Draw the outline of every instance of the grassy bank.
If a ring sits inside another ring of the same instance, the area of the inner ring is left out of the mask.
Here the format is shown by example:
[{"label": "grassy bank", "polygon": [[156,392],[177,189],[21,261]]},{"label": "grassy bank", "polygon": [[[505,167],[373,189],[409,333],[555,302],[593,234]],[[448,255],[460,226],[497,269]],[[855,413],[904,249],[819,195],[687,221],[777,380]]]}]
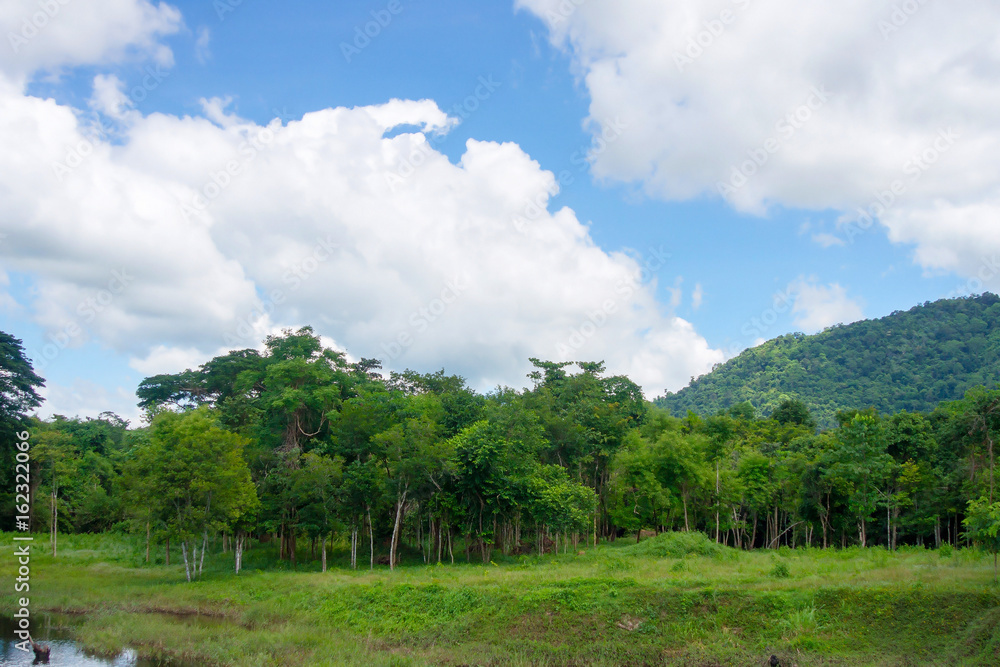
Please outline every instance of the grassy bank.
[{"label": "grassy bank", "polygon": [[[774,652],[788,665],[995,665],[1000,654],[1000,591],[992,583],[992,561],[973,549],[945,552],[905,549],[891,554],[881,549],[809,550],[745,553],[719,548],[698,536],[673,535],[633,545],[623,541],[570,555],[513,558],[490,564],[423,565],[417,558],[391,574],[386,567],[355,572],[342,568],[347,555],[335,552],[332,571],[282,571],[268,547],[255,546],[246,559],[248,569],[238,577],[229,574],[229,558],[215,555],[201,582],[185,584],[182,566],[144,565],[140,546],[117,536],[66,536],[58,560],[44,555],[46,541],[39,537],[32,562],[32,607],[80,614],[79,636],[88,648],[111,651],[130,644],[145,655],[183,657],[199,664],[242,665],[755,665]],[[0,541],[4,575],[13,579],[13,550],[9,534]],[[14,594],[4,593],[3,609],[13,609]]]}]

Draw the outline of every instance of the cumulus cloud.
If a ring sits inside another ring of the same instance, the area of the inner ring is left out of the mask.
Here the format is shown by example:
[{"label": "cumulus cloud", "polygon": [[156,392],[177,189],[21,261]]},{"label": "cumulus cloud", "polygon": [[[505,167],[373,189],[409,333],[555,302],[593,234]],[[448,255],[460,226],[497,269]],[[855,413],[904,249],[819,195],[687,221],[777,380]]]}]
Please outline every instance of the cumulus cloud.
[{"label": "cumulus cloud", "polygon": [[53,71],[80,65],[96,65],[119,61],[124,57],[151,58],[160,65],[167,66],[173,62],[172,51],[160,40],[164,36],[176,33],[182,26],[181,14],[177,9],[165,3],[154,4],[146,0],[5,0],[0,7],[0,34],[8,44],[0,49],[0,71],[12,79],[22,81],[36,72]]},{"label": "cumulus cloud", "polygon": [[[24,94],[24,78],[0,76],[0,163],[1,232],[9,235],[0,252],[5,268],[32,275],[38,290],[28,307],[39,324],[79,345],[91,337],[131,358],[131,367],[147,374],[182,370],[226,349],[258,346],[264,334],[310,323],[331,343],[358,356],[383,358],[388,368],[449,369],[483,389],[499,384],[524,385],[529,356],[566,360],[605,359],[610,372],[629,374],[651,394],[678,388],[722,359],[691,326],[658,303],[648,267],[662,264],[663,249],[609,253],[596,246],[572,209],[549,207],[557,179],[515,144],[470,140],[457,164],[432,147],[427,135],[445,133],[457,123],[432,101],[395,100],[369,107],[324,109],[285,124],[278,120],[262,126],[237,117],[224,98],[202,100],[204,117],[124,113],[114,142],[92,131],[74,108]],[[150,20],[104,41],[158,53],[154,37],[180,22],[168,7],[129,3]],[[129,108],[118,79],[97,77],[92,104],[107,115]],[[70,65],[84,58],[68,44],[57,64]],[[86,56],[97,62],[115,49],[106,44]],[[522,215],[528,206],[538,207],[530,222]],[[72,393],[62,393],[60,404],[72,405]]]},{"label": "cumulus cloud", "polygon": [[857,301],[849,297],[845,288],[838,284],[820,285],[813,279],[800,278],[790,286],[789,293],[794,295],[794,303],[792,309],[795,319],[795,324],[807,333],[815,333],[835,324],[847,324],[858,321],[864,318],[862,305]]},{"label": "cumulus cloud", "polygon": [[[1000,252],[995,220],[1000,219],[1000,195],[995,177],[1000,149],[1000,32],[1000,4],[989,2],[822,0],[793,7],[780,0],[572,0],[515,0],[547,23],[552,41],[572,54],[574,65],[592,98],[588,123],[596,132],[616,121],[628,128],[592,158],[595,177],[642,183],[651,196],[674,200],[719,194],[738,210],[762,214],[774,205],[843,212],[840,240],[845,243],[881,224],[892,240],[917,246],[916,259],[922,266],[974,276]],[[1000,287],[1000,273],[993,272],[985,286]]]}]

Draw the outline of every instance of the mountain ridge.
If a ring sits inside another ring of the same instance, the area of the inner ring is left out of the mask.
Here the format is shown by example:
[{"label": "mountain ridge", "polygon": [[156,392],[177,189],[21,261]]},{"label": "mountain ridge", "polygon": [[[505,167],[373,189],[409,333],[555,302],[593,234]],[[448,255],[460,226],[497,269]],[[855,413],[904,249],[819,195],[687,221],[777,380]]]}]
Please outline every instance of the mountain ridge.
[{"label": "mountain ridge", "polygon": [[698,378],[682,390],[656,398],[653,403],[679,417],[690,411],[703,415],[714,414],[748,400],[761,415],[767,415],[786,398],[798,398],[806,403],[821,426],[833,426],[837,411],[873,407],[883,413],[931,411],[941,402],[960,399],[968,388],[980,385],[991,387],[1000,382],[1000,297],[989,292],[979,295],[924,303],[880,318],[833,326],[817,334],[788,333],[745,351]]}]

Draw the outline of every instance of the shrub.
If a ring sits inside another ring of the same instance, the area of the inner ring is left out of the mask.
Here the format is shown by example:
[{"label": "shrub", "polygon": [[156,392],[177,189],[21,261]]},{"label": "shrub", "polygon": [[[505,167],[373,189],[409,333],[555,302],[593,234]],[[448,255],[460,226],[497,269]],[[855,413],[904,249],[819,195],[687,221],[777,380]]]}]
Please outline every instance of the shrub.
[{"label": "shrub", "polygon": [[623,553],[636,556],[650,556],[660,558],[682,558],[688,555],[695,555],[717,557],[736,557],[736,552],[731,548],[717,544],[701,532],[669,532],[646,540],[622,549]]},{"label": "shrub", "polygon": [[778,578],[787,578],[790,576],[790,572],[789,568],[787,564],[783,562],[777,562],[769,573],[771,577]]}]

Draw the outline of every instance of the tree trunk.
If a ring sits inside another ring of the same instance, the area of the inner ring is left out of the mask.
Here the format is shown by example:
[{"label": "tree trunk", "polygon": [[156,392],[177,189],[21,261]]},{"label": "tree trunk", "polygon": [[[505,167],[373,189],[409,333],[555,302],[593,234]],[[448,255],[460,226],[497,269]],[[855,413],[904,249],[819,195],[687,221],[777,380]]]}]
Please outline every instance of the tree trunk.
[{"label": "tree trunk", "polygon": [[191,573],[189,565],[186,541],[187,540],[183,540],[181,544],[182,548],[182,552],[187,582],[191,583]]},{"label": "tree trunk", "polygon": [[52,556],[57,557],[58,523],[57,490],[54,486],[51,496],[51,521],[50,538],[52,550]]},{"label": "tree trunk", "polygon": [[[326,573],[327,569],[327,552],[326,548],[327,536],[323,534],[322,539],[321,554],[322,572]],[[353,552],[352,554],[352,561],[353,559]]]},{"label": "tree trunk", "polygon": [[428,561],[428,554],[423,542],[422,525],[422,520],[420,516],[420,509],[418,505],[416,509],[416,517],[417,517],[415,530],[417,546],[419,546],[422,558],[426,565]]},{"label": "tree trunk", "polygon": [[149,562],[150,542],[150,522],[147,521],[146,528],[145,553],[145,561],[148,565]]},{"label": "tree trunk", "polygon": [[685,532],[690,532],[687,504],[687,494],[682,494],[682,499],[684,511],[685,525]]},{"label": "tree trunk", "polygon": [[238,575],[242,567],[242,558],[244,546],[245,536],[242,531],[238,531],[235,537],[234,551],[235,567],[235,573]]},{"label": "tree trunk", "polygon": [[203,571],[204,558],[207,547],[207,528],[203,534],[203,543],[202,547],[201,556],[198,568],[198,576],[200,577]]},{"label": "tree trunk", "polygon": [[165,548],[166,554],[165,563],[168,567],[170,564],[170,539],[167,535],[165,542]]},{"label": "tree trunk", "polygon": [[401,495],[397,503],[396,515],[395,518],[393,532],[390,545],[390,570],[394,570],[396,562],[396,556],[405,500],[407,495],[407,490],[404,490]]},{"label": "tree trunk", "polygon": [[443,520],[439,518],[436,531],[437,537],[437,563],[440,564],[442,560],[442,547],[443,541],[442,532],[444,527]]},{"label": "tree trunk", "polygon": [[717,459],[716,464],[716,501],[715,524],[715,540],[718,544],[720,540],[720,516],[719,512],[720,482],[719,461]]},{"label": "tree trunk", "polygon": [[777,506],[775,506],[774,511],[774,522],[773,527],[775,538],[775,542],[774,547],[777,548],[778,544],[777,545],[779,534],[778,535],[779,527],[779,510]]},{"label": "tree trunk", "polygon": [[370,569],[373,570],[374,568],[374,546],[373,529],[370,512],[370,508],[366,506],[366,512],[368,519],[368,523],[370,542]]}]

